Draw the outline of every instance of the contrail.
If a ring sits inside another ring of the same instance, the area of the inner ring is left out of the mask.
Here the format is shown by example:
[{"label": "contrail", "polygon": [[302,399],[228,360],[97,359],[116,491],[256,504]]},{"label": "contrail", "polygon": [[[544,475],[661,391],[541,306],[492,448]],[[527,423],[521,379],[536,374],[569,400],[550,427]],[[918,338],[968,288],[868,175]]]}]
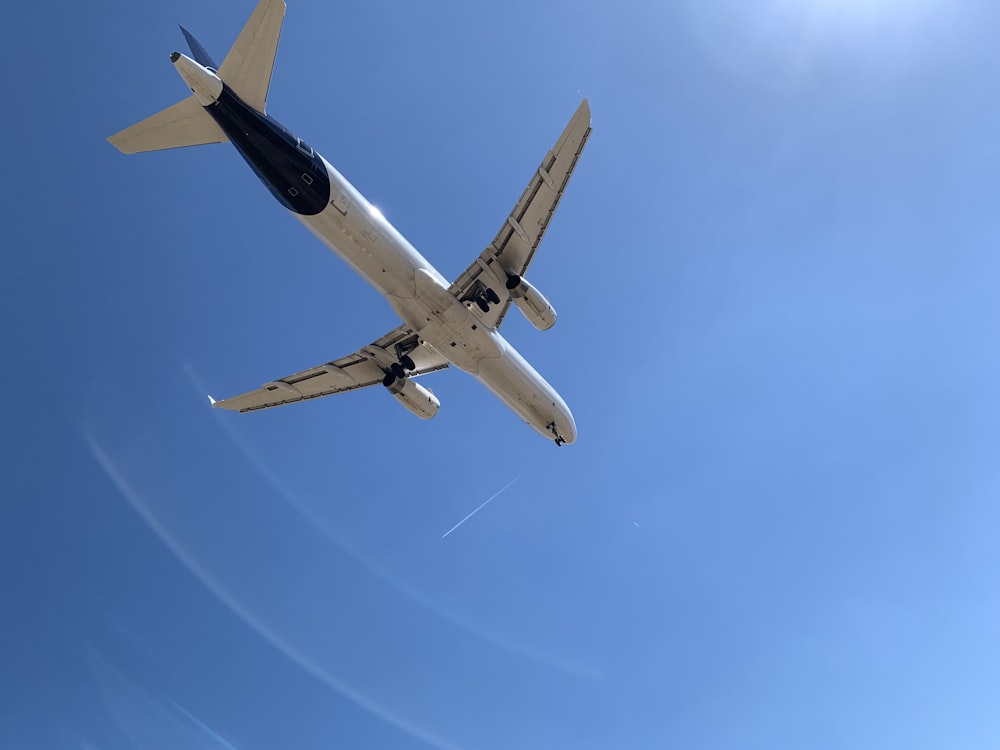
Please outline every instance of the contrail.
[{"label": "contrail", "polygon": [[444,534],[443,533],[442,538],[446,537],[458,528],[489,503],[505,491],[523,476],[523,474],[514,478],[498,491],[470,513]]},{"label": "contrail", "polygon": [[[352,543],[332,528],[329,522],[325,521],[302,499],[286,487],[280,478],[262,461],[233,427],[236,422],[217,412],[219,426],[240,451],[242,455],[260,474],[277,494],[298,514],[341,551],[353,559],[391,588],[418,605],[425,608],[450,623],[472,633],[493,645],[516,655],[574,676],[594,681],[601,680],[602,674],[593,668],[561,660],[548,654],[536,652],[528,647],[510,640],[502,634],[489,630],[442,607],[438,602],[402,581],[384,567],[371,560]],[[193,387],[201,394],[207,393],[207,389],[191,364],[185,362],[181,368]],[[529,466],[518,478],[523,478],[530,470]]]},{"label": "contrail", "polygon": [[167,697],[166,700],[177,710],[196,726],[212,739],[227,750],[238,750],[235,746],[208,726],[171,698]]}]

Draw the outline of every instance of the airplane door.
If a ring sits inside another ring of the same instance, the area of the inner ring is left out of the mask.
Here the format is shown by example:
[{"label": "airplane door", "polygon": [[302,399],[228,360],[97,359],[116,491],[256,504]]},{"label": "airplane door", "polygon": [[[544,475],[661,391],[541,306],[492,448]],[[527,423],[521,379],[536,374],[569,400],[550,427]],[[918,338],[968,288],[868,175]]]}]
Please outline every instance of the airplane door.
[{"label": "airplane door", "polygon": [[339,192],[337,198],[330,202],[336,209],[346,216],[350,206],[350,196],[345,192]]}]

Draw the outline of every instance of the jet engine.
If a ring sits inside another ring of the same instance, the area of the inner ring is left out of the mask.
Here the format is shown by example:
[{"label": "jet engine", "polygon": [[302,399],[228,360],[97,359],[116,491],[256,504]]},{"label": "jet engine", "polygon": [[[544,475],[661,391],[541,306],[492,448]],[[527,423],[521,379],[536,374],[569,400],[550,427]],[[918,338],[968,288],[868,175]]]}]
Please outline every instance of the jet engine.
[{"label": "jet engine", "polygon": [[427,420],[435,416],[439,412],[440,401],[430,390],[407,378],[400,378],[389,373],[383,381],[383,384],[392,395],[405,407],[412,413],[422,419]]},{"label": "jet engine", "polygon": [[539,330],[547,330],[555,324],[557,315],[549,301],[534,287],[522,277],[517,275],[512,275],[507,278],[506,286],[515,304],[533,326]]}]

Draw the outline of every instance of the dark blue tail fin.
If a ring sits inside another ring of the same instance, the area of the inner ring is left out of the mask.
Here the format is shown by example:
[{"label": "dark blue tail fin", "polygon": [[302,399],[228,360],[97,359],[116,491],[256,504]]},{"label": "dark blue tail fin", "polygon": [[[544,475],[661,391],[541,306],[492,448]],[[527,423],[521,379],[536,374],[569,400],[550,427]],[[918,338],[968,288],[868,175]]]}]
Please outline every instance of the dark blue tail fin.
[{"label": "dark blue tail fin", "polygon": [[182,26],[179,26],[186,40],[195,60],[202,65],[215,71],[218,71],[218,66],[214,61],[211,56],[194,36],[186,29]]}]

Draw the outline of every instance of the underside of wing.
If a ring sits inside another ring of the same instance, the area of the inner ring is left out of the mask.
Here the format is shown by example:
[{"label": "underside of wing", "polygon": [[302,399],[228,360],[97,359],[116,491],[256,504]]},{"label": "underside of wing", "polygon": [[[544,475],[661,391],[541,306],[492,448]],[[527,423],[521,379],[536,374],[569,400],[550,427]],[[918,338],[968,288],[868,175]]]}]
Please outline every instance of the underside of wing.
[{"label": "underside of wing", "polygon": [[448,366],[448,361],[436,351],[420,344],[414,331],[406,326],[400,326],[378,340],[350,355],[268,383],[255,390],[230,398],[214,402],[214,406],[232,411],[245,412],[289,404],[381,384],[387,371],[405,355],[412,360],[414,368],[408,375],[414,377],[443,369]]},{"label": "underside of wing", "polygon": [[[510,305],[510,297],[504,289],[509,277],[524,275],[556,209],[591,132],[591,116],[588,101],[583,100],[551,151],[547,153],[494,240],[452,285],[450,289],[459,299],[480,301],[480,306],[490,308],[481,315],[484,324],[494,328],[500,325]],[[487,289],[498,291],[499,303],[491,304]]]}]

